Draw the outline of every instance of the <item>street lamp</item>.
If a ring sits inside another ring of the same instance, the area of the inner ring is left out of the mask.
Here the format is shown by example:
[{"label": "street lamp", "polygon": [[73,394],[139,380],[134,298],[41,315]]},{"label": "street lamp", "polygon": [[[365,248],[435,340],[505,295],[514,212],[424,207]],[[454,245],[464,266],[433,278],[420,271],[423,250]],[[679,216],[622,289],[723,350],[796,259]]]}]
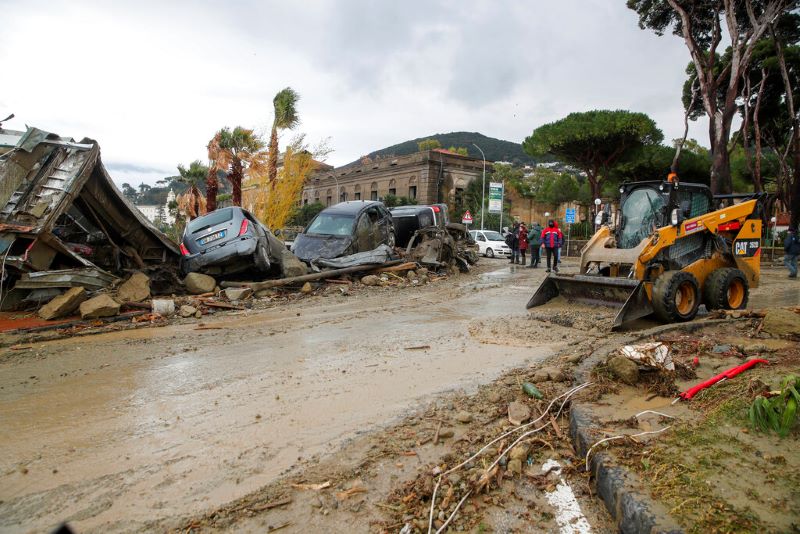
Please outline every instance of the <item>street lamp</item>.
[{"label": "street lamp", "polygon": [[[483,167],[482,190],[482,194],[481,217],[481,230],[484,230],[484,206],[485,188],[486,162],[484,153],[480,147],[477,144],[473,143],[473,147],[474,146],[481,152],[483,160]],[[502,212],[502,203],[501,205],[501,214]]]},{"label": "street lamp", "polygon": [[597,231],[597,227],[599,226],[597,219],[599,208],[602,202],[600,198],[596,198],[594,201],[595,207],[595,231]]}]

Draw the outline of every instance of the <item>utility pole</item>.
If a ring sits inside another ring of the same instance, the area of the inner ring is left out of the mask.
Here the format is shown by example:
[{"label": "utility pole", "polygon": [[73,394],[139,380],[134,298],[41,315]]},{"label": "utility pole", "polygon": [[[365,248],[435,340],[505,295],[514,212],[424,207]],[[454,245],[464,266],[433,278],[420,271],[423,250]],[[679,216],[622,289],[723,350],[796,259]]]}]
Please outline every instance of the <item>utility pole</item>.
[{"label": "utility pole", "polygon": [[484,230],[484,207],[485,188],[486,168],[486,164],[485,155],[481,148],[477,144],[473,143],[473,145],[481,152],[483,160],[483,168],[482,189],[481,194],[482,198],[481,213],[481,230]]}]

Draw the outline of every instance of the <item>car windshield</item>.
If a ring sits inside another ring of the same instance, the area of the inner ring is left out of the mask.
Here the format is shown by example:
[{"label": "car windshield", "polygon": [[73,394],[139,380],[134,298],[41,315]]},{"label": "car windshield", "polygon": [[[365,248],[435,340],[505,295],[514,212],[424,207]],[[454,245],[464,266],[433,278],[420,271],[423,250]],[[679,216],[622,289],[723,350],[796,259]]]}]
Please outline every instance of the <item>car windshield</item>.
[{"label": "car windshield", "polygon": [[488,241],[503,241],[503,239],[501,235],[497,232],[493,231],[484,231],[484,235]]},{"label": "car windshield", "polygon": [[307,233],[312,234],[347,236],[352,234],[355,216],[351,214],[320,213],[307,229]]},{"label": "car windshield", "polygon": [[228,208],[215,211],[211,213],[193,220],[188,224],[187,229],[188,232],[193,234],[231,220],[233,216],[233,210]]},{"label": "car windshield", "polygon": [[647,188],[640,188],[631,192],[622,207],[623,225],[620,233],[619,248],[627,249],[636,247],[645,238],[650,235],[658,223],[659,214],[664,205],[664,198],[654,190]]}]

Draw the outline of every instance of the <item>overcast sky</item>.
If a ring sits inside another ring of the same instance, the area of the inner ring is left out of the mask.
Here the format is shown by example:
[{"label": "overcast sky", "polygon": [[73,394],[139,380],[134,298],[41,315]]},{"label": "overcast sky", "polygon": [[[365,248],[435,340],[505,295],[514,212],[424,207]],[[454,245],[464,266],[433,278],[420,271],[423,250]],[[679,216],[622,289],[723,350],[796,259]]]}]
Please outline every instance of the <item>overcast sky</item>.
[{"label": "overcast sky", "polygon": [[[538,126],[573,112],[597,108],[624,109],[649,113],[669,140],[682,134],[683,118],[680,94],[689,54],[682,40],[670,35],[661,37],[638,28],[636,15],[620,0],[504,1],[287,1],[161,2],[116,0],[111,2],[0,0],[0,119],[13,112],[17,116],[4,127],[22,129],[29,125],[78,139],[89,136],[101,144],[103,160],[117,183],[151,182],[175,172],[175,165],[206,158],[205,145],[219,127],[240,125],[266,131],[272,120],[272,97],[286,85],[299,92],[300,130],[313,142],[329,136],[333,151],[327,162],[338,165],[397,142],[441,132],[467,130],[519,143]],[[693,124],[689,134],[708,146],[706,123]]]}]

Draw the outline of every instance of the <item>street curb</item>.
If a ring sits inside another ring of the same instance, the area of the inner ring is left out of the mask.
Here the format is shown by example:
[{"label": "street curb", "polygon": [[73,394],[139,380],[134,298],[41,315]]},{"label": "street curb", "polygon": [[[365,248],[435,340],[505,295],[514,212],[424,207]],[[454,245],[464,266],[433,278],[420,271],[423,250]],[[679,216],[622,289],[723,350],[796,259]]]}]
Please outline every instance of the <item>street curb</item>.
[{"label": "street curb", "polygon": [[[652,499],[642,491],[643,485],[638,475],[615,464],[613,456],[601,451],[593,454],[589,463],[590,469],[594,477],[597,495],[604,503],[608,511],[617,523],[620,532],[624,534],[683,534],[684,530],[678,524],[669,514],[662,504]],[[612,352],[624,344],[628,344],[670,331],[679,330],[691,332],[707,327],[730,322],[730,318],[659,326],[627,336],[619,337],[596,348],[588,358],[584,359],[575,371],[575,385],[590,381],[591,370]],[[576,401],[570,405],[570,435],[574,449],[580,458],[584,458],[589,449],[598,439],[593,433],[594,423],[590,406]]]}]

